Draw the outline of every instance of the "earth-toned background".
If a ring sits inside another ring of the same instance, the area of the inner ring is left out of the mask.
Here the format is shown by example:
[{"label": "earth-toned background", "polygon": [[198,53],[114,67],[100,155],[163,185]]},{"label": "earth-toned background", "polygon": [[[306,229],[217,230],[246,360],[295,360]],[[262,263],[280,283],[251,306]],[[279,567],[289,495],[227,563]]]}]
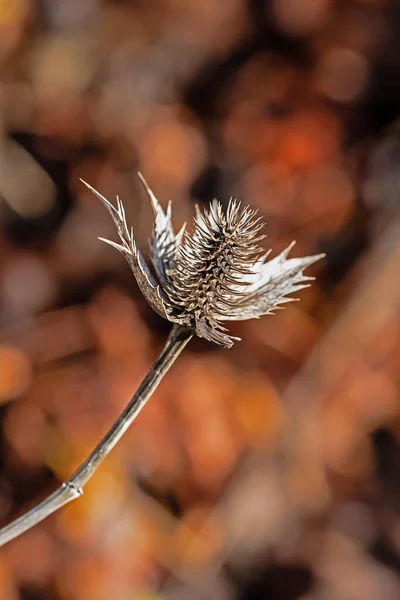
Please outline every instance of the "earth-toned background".
[{"label": "earth-toned background", "polygon": [[112,201],[121,196],[138,242],[146,257],[153,215],[136,173],[142,171],[163,206],[172,197],[174,224],[192,219],[195,203],[205,206],[216,196],[225,206],[231,195],[258,209],[267,223],[265,245],[277,254],[295,238],[294,256],[325,252],[328,257],[308,270],[317,280],[278,315],[230,326],[243,340],[227,351],[197,339],[191,342],[129,432],[86,487],[84,496],[0,550],[0,599],[9,600],[397,600],[400,596],[400,136],[397,118],[400,111],[400,4],[389,0],[0,0],[0,517],[3,525],[32,506],[68,477],[91,450],[132,395],[166,339],[170,325],[155,315],[142,297],[123,257],[96,237],[117,238],[108,213],[78,179],[84,178]]}]

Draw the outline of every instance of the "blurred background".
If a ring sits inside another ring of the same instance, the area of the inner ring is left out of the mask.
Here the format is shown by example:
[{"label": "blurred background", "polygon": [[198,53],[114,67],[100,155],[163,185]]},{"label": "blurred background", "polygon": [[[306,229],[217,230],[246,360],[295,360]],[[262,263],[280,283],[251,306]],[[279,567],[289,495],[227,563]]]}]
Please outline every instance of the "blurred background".
[{"label": "blurred background", "polygon": [[117,239],[110,217],[94,196],[78,181],[81,176],[112,201],[120,194],[137,239],[146,256],[153,215],[136,173],[142,171],[164,207],[172,197],[175,227],[192,218],[195,202],[205,206],[214,196],[226,204],[231,195],[259,209],[267,223],[265,244],[276,254],[295,238],[293,257],[325,251],[328,257],[310,269],[317,282],[277,316],[231,325],[232,333],[244,339],[227,351],[197,339],[191,342],[134,425],[87,486],[83,497],[0,550],[0,600],[397,600],[400,596],[400,224],[400,135],[397,117],[400,110],[400,4],[385,0],[0,0],[0,517],[3,525],[35,504],[74,471],[124,407],[164,343],[170,326],[147,307],[122,256],[97,240],[97,235]]}]

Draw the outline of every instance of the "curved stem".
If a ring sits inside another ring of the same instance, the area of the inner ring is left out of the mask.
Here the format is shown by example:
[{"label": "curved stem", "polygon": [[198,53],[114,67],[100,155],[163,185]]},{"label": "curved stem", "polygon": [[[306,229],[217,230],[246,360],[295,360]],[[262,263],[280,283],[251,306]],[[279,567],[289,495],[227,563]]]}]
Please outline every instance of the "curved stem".
[{"label": "curved stem", "polygon": [[131,400],[103,438],[87,458],[68,480],[38,505],[0,530],[0,547],[25,532],[63,506],[83,494],[83,487],[93,475],[103,460],[111,451],[136,418],[162,379],[191,338],[193,333],[177,325],[174,325],[163,349]]}]

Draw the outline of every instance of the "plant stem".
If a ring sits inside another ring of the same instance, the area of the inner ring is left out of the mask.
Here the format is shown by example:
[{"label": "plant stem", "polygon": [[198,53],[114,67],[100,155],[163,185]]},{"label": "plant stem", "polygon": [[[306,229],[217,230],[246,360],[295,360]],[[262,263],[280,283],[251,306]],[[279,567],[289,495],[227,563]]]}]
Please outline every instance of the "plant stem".
[{"label": "plant stem", "polygon": [[111,451],[136,418],[162,379],[191,338],[193,333],[177,325],[174,325],[162,351],[129,403],[100,442],[73,475],[48,497],[35,507],[0,530],[0,547],[31,528],[65,505],[83,494],[83,487],[93,475],[103,460]]}]

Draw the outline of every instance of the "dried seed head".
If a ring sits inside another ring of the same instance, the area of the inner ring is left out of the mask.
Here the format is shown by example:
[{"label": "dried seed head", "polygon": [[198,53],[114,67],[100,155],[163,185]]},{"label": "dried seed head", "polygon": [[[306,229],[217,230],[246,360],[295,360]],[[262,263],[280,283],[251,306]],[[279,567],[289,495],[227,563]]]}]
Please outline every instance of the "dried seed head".
[{"label": "dried seed head", "polygon": [[166,288],[167,293],[174,308],[173,313],[190,327],[195,328],[200,335],[211,341],[224,345],[229,343],[229,338],[224,334],[225,328],[217,321],[230,311],[231,307],[244,298],[246,292],[242,279],[244,275],[251,275],[254,264],[263,251],[257,244],[263,236],[258,235],[262,226],[261,219],[256,219],[256,211],[247,208],[241,209],[240,204],[233,200],[229,202],[226,214],[222,211],[221,204],[214,200],[209,210],[202,213],[198,210],[194,221],[195,225],[193,233],[185,235],[184,242],[178,249]]},{"label": "dried seed head", "polygon": [[201,337],[229,348],[238,339],[228,335],[222,322],[232,320],[244,320],[271,313],[282,304],[294,300],[287,295],[308,286],[308,281],[312,279],[303,275],[304,269],[324,256],[320,255],[294,259],[286,259],[293,243],[276,258],[266,261],[269,252],[263,255],[258,243],[264,236],[259,234],[263,225],[255,211],[231,199],[225,214],[217,199],[212,202],[209,210],[201,213],[197,207],[193,233],[184,233],[184,228],[175,236],[171,221],[171,204],[165,214],[144,179],[140,176],[150,198],[155,218],[154,228],[151,245],[152,260],[159,283],[153,277],[137,248],[133,236],[133,231],[128,229],[122,203],[117,197],[117,209],[95,190],[84,182],[103,203],[115,222],[122,245],[107,240],[103,240],[120,250],[128,261],[143,293],[150,304],[160,315],[171,321],[192,329]]}]

